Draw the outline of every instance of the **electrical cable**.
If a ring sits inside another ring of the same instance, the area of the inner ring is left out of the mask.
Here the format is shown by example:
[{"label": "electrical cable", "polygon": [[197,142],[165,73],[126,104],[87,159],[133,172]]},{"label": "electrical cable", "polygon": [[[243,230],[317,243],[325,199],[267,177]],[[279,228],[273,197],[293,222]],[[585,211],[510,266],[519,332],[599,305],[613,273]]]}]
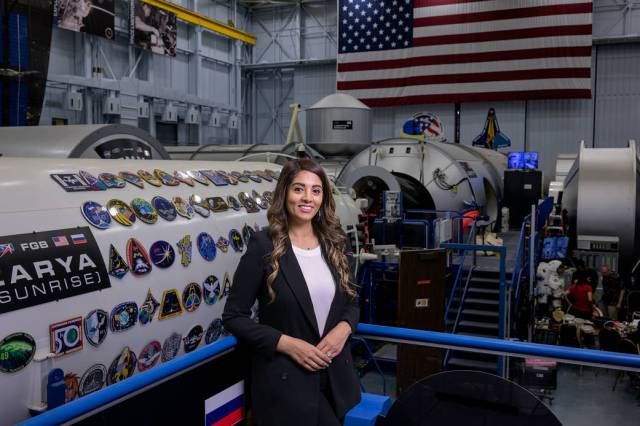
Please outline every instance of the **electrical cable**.
[{"label": "electrical cable", "polygon": [[440,168],[436,168],[433,172],[432,176],[435,184],[441,189],[447,191],[452,191],[456,189],[462,182],[467,181],[473,200],[474,205],[477,206],[477,201],[474,189],[472,184],[468,176],[464,177],[454,184],[453,185],[446,182],[446,175]]}]

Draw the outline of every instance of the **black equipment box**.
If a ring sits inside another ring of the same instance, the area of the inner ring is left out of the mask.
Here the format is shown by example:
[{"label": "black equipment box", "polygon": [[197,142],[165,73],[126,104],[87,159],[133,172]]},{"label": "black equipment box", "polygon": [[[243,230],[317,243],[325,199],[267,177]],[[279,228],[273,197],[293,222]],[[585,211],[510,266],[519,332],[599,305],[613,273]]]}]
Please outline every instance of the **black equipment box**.
[{"label": "black equipment box", "polygon": [[539,359],[526,359],[524,365],[524,372],[522,380],[522,386],[531,389],[556,389],[557,385],[557,362]]},{"label": "black equipment box", "polygon": [[531,205],[537,205],[538,201],[542,195],[542,171],[538,170],[505,170],[504,175],[504,197],[503,206],[509,207],[509,228],[519,230],[525,216],[531,212]]},{"label": "black equipment box", "polygon": [[[445,250],[402,250],[400,256],[400,267],[398,287],[398,322],[400,327],[441,332],[445,332],[444,316],[446,301],[446,254]],[[422,378],[441,371],[444,354],[444,349],[401,344],[398,346],[397,365],[397,394],[400,394],[411,385]]]}]

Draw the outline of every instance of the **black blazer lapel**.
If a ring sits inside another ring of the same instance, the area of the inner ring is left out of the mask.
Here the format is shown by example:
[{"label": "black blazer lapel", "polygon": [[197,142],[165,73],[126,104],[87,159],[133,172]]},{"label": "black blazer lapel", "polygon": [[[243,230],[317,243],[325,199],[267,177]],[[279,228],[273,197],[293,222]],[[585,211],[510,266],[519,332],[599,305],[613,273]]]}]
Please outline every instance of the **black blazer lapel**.
[{"label": "black blazer lapel", "polygon": [[316,334],[320,337],[315,313],[308,288],[302,272],[290,242],[287,240],[287,250],[279,260],[281,269],[287,283],[298,301],[305,316],[311,325]]}]

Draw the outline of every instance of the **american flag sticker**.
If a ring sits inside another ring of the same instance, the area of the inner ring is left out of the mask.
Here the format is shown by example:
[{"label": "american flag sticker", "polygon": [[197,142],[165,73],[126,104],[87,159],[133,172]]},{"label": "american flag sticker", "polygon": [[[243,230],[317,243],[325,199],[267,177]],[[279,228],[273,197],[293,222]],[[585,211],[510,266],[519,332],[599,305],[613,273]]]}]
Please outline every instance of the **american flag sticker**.
[{"label": "american flag sticker", "polygon": [[65,246],[69,245],[68,238],[67,240],[66,236],[53,236],[52,239],[54,246],[59,247]]},{"label": "american flag sticker", "polygon": [[84,244],[88,243],[87,242],[87,239],[86,239],[84,234],[72,234],[71,237],[72,240],[75,245]]}]

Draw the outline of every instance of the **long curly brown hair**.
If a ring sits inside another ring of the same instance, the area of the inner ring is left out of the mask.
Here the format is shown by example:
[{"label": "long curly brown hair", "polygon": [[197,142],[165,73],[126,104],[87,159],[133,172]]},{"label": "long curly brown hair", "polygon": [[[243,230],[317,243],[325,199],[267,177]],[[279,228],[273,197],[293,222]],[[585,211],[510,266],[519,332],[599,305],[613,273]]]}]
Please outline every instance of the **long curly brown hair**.
[{"label": "long curly brown hair", "polygon": [[297,174],[302,171],[308,171],[318,176],[322,182],[323,192],[322,204],[318,212],[312,220],[312,224],[314,232],[326,254],[328,263],[334,266],[338,274],[340,288],[350,296],[356,296],[354,286],[350,281],[350,268],[346,253],[346,246],[347,238],[335,213],[335,206],[330,183],[323,169],[313,160],[305,158],[288,161],[281,171],[274,193],[272,202],[267,214],[274,249],[270,255],[270,264],[272,272],[267,276],[267,283],[268,291],[273,302],[276,295],[272,288],[273,283],[280,270],[279,260],[286,251],[289,240],[289,225],[286,205],[288,190]]}]

